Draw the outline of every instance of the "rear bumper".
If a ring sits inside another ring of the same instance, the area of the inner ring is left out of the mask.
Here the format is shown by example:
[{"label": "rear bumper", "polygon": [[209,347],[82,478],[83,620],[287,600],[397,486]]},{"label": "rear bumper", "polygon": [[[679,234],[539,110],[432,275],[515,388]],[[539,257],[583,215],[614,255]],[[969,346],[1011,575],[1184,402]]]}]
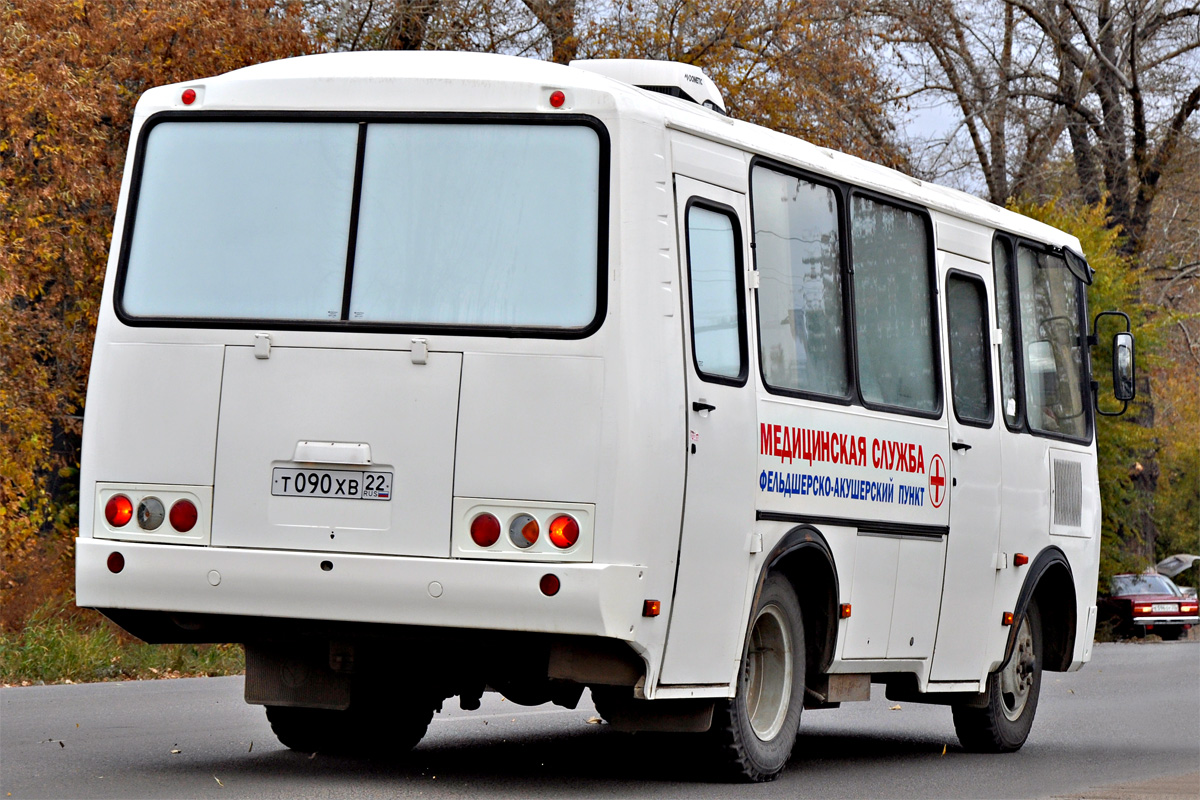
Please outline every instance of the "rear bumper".
[{"label": "rear bumper", "polygon": [[[605,564],[519,563],[128,543],[81,538],[76,540],[76,603],[84,607],[391,624],[575,634],[634,640],[641,621],[644,566]],[[541,594],[538,581],[549,571],[559,577],[562,589],[552,598]],[[113,574],[105,563],[114,550],[123,554],[125,565],[121,573]]]},{"label": "rear bumper", "polygon": [[1170,617],[1133,617],[1133,624],[1140,626],[1179,625],[1189,624],[1192,625],[1200,625],[1200,616],[1172,616]]}]

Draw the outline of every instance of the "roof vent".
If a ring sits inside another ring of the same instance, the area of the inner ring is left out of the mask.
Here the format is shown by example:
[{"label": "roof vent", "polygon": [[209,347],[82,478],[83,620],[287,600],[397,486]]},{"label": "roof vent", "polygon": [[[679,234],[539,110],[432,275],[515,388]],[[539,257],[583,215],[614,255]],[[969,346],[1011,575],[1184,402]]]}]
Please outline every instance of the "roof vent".
[{"label": "roof vent", "polygon": [[596,59],[592,60],[577,60],[570,62],[570,66],[598,74],[651,91],[658,92],[700,104],[722,114],[726,113],[724,102],[712,79],[696,66],[676,62],[633,59]]}]

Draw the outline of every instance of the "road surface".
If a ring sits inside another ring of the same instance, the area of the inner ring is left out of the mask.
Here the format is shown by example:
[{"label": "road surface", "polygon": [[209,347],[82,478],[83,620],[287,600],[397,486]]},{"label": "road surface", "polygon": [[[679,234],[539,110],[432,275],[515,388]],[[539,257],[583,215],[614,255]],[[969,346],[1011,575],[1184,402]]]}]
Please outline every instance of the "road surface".
[{"label": "road surface", "polygon": [[524,708],[487,694],[480,711],[465,713],[449,700],[422,743],[409,754],[378,761],[292,753],[273,738],[261,708],[242,703],[242,678],[191,679],[1,689],[0,694],[0,798],[209,798],[583,797],[908,798],[1200,798],[1200,642],[1097,645],[1093,662],[1076,674],[1045,673],[1037,719],[1027,745],[1015,755],[965,754],[957,744],[948,708],[885,701],[881,686],[874,686],[872,702],[846,704],[840,710],[806,711],[794,757],[779,779],[766,785],[734,786],[697,780],[697,751],[685,740],[618,734],[597,723],[587,698],[573,711],[551,706]]}]

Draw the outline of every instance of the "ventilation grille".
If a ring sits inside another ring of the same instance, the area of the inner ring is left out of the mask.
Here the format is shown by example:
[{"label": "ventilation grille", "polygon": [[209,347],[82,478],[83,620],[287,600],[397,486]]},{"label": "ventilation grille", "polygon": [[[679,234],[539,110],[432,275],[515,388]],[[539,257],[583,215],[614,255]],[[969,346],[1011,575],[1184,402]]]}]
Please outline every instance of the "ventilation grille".
[{"label": "ventilation grille", "polygon": [[1054,497],[1053,522],[1055,526],[1081,527],[1082,493],[1082,471],[1080,462],[1055,459],[1053,463]]}]

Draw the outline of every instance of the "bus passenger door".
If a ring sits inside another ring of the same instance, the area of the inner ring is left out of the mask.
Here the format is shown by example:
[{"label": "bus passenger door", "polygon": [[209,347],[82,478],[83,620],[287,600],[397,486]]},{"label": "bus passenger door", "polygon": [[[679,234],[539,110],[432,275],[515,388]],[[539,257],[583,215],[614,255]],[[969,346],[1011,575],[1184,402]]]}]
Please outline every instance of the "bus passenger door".
[{"label": "bus passenger door", "polygon": [[741,628],[745,617],[744,596],[750,560],[748,547],[755,520],[756,462],[756,406],[751,377],[746,271],[745,195],[677,175],[675,181],[684,313],[687,392],[685,408],[689,433],[686,483],[677,577],[661,679],[664,684],[725,684],[735,677],[741,655]]},{"label": "bus passenger door", "polygon": [[991,265],[940,251],[943,272],[949,385],[950,479],[950,512],[941,613],[930,675],[932,681],[965,681],[983,679],[988,636],[1000,622],[990,618],[996,578],[996,559],[1001,514],[1001,474],[1000,429],[1003,424],[997,412],[992,335]]}]

